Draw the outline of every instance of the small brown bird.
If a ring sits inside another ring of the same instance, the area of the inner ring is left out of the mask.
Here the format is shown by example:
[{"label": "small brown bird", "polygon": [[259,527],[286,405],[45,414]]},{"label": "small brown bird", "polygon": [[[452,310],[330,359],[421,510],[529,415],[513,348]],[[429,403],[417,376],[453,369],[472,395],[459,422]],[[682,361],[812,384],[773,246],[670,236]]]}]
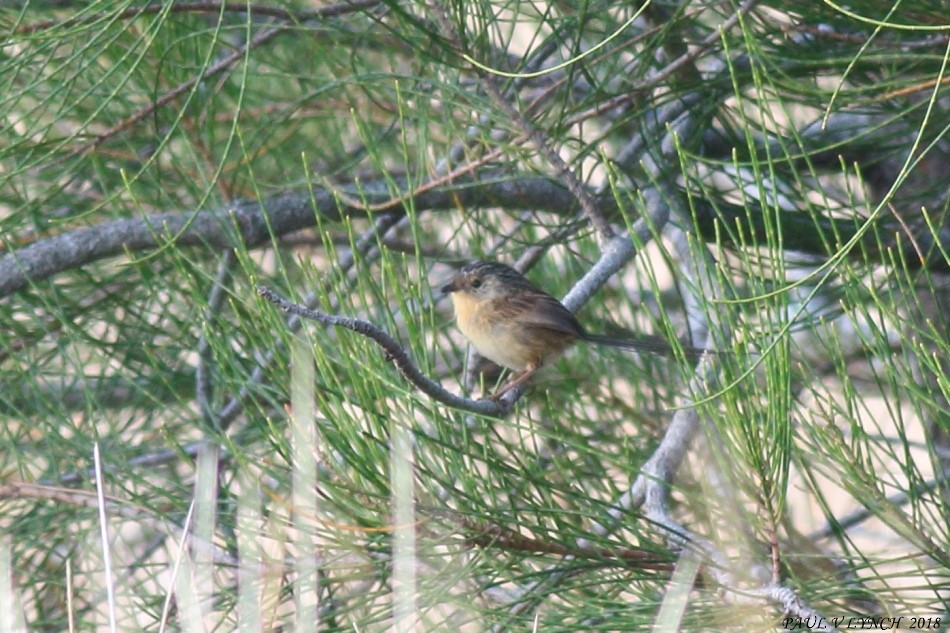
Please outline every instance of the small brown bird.
[{"label": "small brown bird", "polygon": [[[635,340],[590,334],[560,301],[538,288],[519,272],[507,265],[488,261],[475,261],[464,266],[441,291],[451,295],[459,329],[480,354],[499,365],[517,372],[493,397],[499,397],[527,380],[540,368],[560,355],[575,342],[579,340],[631,350],[667,354],[674,350],[665,340],[652,337]],[[687,355],[699,358],[704,350],[686,349]]]}]

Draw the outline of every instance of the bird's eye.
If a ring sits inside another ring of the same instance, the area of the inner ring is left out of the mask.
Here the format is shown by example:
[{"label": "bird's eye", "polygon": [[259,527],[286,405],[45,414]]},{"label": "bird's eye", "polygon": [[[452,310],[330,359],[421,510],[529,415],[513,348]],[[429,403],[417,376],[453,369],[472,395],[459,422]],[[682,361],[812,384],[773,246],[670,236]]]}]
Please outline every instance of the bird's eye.
[{"label": "bird's eye", "polygon": [[479,289],[482,285],[483,281],[479,278],[476,278],[472,280],[470,284],[473,289]]}]

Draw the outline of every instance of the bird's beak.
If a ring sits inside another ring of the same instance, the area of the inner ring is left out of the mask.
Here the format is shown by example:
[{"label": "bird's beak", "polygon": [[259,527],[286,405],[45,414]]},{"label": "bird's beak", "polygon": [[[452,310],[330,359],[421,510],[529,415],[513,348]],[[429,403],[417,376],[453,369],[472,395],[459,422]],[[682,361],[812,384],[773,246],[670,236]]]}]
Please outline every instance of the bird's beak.
[{"label": "bird's beak", "polygon": [[456,276],[450,283],[446,285],[441,288],[441,292],[444,294],[450,294],[459,290],[460,288],[458,284],[458,279]]}]

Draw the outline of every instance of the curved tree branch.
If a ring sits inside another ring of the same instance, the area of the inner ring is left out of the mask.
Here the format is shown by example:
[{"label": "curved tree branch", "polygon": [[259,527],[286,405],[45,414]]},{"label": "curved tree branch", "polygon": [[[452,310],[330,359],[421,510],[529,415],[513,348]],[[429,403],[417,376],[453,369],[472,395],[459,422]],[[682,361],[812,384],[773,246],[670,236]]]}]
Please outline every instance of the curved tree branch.
[{"label": "curved tree branch", "polygon": [[372,323],[361,319],[333,315],[316,310],[312,310],[284,299],[265,286],[257,286],[257,293],[284,311],[328,325],[345,328],[373,340],[391,359],[407,380],[432,399],[448,406],[475,413],[499,418],[512,410],[513,399],[491,400],[487,399],[475,400],[455,395],[423,373],[411,360],[404,348],[390,335]]},{"label": "curved tree branch", "polygon": [[[382,179],[345,188],[352,196],[341,197],[326,189],[284,193],[261,201],[245,200],[215,210],[159,213],[137,218],[121,219],[45,238],[0,257],[0,299],[63,272],[109,257],[150,250],[173,242],[178,246],[204,246],[219,249],[242,245],[251,248],[269,244],[281,236],[314,225],[318,216],[335,221],[345,217],[364,217],[372,214],[401,207],[406,196],[394,199],[389,181]],[[498,208],[511,210],[526,209],[574,216],[579,208],[576,198],[561,184],[543,176],[487,172],[477,181],[464,181],[410,195],[415,211]],[[749,200],[744,207],[723,202],[694,201],[694,221],[697,232],[706,241],[722,240],[724,245],[749,243],[750,236],[764,241],[767,224],[762,210]],[[857,226],[853,219],[817,218],[807,213],[787,212],[783,217],[783,243],[788,249],[823,257],[855,233]],[[950,251],[950,236],[941,235],[939,242],[928,231],[914,238],[924,247],[921,253],[908,243],[891,255],[880,255],[882,263],[892,263],[891,257],[902,257],[910,270],[925,268],[939,272],[950,272],[950,263],[942,255],[943,250]],[[880,247],[878,236],[872,230],[854,255],[863,261]],[[610,219],[619,213],[618,201],[610,194],[598,197],[598,205]],[[884,216],[879,227],[879,234],[907,236],[905,231]],[[395,183],[402,191],[412,190],[405,178]],[[736,234],[737,225],[748,234]]]},{"label": "curved tree branch", "polygon": [[[173,242],[178,246],[205,246],[218,249],[233,247],[240,243],[249,248],[260,246],[288,233],[313,226],[318,216],[336,221],[345,216],[356,217],[369,215],[365,206],[341,200],[328,190],[318,188],[311,193],[306,191],[286,193],[260,201],[243,201],[215,210],[192,212],[168,212],[108,222],[40,240],[0,257],[0,298],[57,274],[104,258],[161,247]],[[461,205],[471,207],[531,208],[539,211],[562,212],[576,209],[576,199],[563,187],[545,177],[463,184],[425,191],[412,199],[416,209],[441,210],[456,209]],[[386,180],[378,180],[354,188],[354,196],[366,205],[383,204],[393,199]],[[404,181],[397,184],[402,189],[408,189],[408,184]],[[377,211],[388,211],[390,207],[380,207]]]}]

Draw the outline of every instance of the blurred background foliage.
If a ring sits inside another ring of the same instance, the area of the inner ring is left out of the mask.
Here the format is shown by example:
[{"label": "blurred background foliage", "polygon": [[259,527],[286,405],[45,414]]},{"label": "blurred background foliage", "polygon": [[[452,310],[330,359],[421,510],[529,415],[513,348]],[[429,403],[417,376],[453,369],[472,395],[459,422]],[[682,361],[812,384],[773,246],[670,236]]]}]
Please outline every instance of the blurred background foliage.
[{"label": "blurred background foliage", "polygon": [[[736,588],[700,580],[684,596],[681,630],[770,630],[787,614],[769,600],[744,599],[734,591],[778,581],[826,616],[942,616],[950,588],[947,289],[948,21],[945,2],[770,2],[530,3],[477,0],[153,4],[95,1],[8,3],[0,9],[0,516],[5,617],[32,630],[95,629],[115,618],[120,630],[270,628],[316,622],[325,630],[638,630],[653,626],[672,590],[670,570],[680,553],[667,531],[620,503],[677,409],[695,403],[705,428],[674,481],[671,513],[749,574]],[[619,230],[647,226],[648,245],[578,313],[590,330],[647,332],[717,348],[715,380],[690,383],[695,367],[683,360],[580,348],[545,372],[504,420],[473,415],[434,402],[407,382],[374,343],[352,332],[296,322],[256,295],[257,283],[331,313],[368,319],[398,338],[424,373],[476,398],[494,389],[495,374],[479,375],[439,290],[457,263],[477,257],[527,263],[530,277],[555,296],[564,296],[598,261],[605,247],[571,190],[571,178]],[[107,574],[92,471],[94,444],[101,450],[111,572]],[[197,534],[184,549],[177,545],[185,528]]]}]

